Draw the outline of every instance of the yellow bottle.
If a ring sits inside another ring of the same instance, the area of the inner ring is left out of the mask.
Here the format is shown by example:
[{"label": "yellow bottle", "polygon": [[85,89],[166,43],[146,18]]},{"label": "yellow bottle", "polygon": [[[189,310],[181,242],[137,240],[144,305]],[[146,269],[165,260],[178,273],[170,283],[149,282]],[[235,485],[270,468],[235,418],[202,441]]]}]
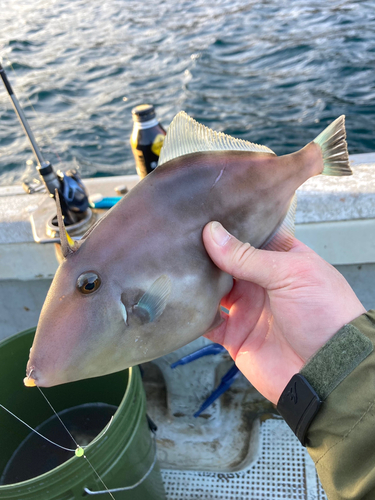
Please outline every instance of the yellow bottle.
[{"label": "yellow bottle", "polygon": [[132,109],[133,123],[133,129],[130,140],[132,150],[135,160],[137,173],[142,178],[152,171],[157,167],[158,161],[166,132],[157,119],[153,105],[147,104],[142,104]]}]

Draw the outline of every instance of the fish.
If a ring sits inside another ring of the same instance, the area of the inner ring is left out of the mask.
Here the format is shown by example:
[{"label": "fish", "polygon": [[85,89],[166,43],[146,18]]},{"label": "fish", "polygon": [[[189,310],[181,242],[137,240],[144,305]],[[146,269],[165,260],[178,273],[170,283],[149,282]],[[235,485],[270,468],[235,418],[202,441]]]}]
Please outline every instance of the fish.
[{"label": "fish", "polygon": [[209,258],[202,241],[202,230],[209,221],[216,220],[240,240],[270,251],[288,251],[292,245],[296,207],[296,189],[311,177],[319,174],[341,176],[351,175],[347,148],[344,116],[339,117],[302,150],[279,157],[269,148],[213,131],[181,111],[173,120],[168,130],[157,168],[142,180],[111,209],[78,241],[73,241],[66,232],[57,196],[57,207],[63,260],[56,273],[42,309],[26,369],[25,385],[47,387],[107,374],[149,361],[176,350],[219,325],[221,321],[220,302],[233,286],[233,277],[219,269]]}]

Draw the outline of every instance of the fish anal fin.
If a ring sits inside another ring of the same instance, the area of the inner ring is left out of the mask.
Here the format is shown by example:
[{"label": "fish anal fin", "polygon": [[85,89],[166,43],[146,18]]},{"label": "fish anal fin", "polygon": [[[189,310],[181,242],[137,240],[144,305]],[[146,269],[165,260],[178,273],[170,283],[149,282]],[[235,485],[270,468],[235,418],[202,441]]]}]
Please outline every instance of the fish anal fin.
[{"label": "fish anal fin", "polygon": [[244,151],[268,153],[274,155],[273,151],[266,147],[252,143],[248,141],[234,138],[224,133],[215,131],[197,122],[183,111],[176,115],[168,129],[161,152],[158,165],[161,165],[175,158],[188,154],[200,152],[215,151],[223,151],[227,150],[234,151]]},{"label": "fish anal fin", "polygon": [[295,229],[295,216],[297,204],[297,198],[295,194],[289,206],[288,211],[284,219],[275,231],[261,247],[261,248],[265,250],[280,251],[288,251],[291,247],[293,242]]},{"label": "fish anal fin", "polygon": [[157,279],[132,308],[132,312],[140,321],[143,324],[149,323],[157,320],[165,310],[171,291],[171,279],[166,275],[162,275]]},{"label": "fish anal fin", "polygon": [[221,309],[220,306],[216,314],[212,323],[209,328],[205,331],[205,334],[217,328],[221,325],[222,325],[224,321],[225,321],[220,312]]}]

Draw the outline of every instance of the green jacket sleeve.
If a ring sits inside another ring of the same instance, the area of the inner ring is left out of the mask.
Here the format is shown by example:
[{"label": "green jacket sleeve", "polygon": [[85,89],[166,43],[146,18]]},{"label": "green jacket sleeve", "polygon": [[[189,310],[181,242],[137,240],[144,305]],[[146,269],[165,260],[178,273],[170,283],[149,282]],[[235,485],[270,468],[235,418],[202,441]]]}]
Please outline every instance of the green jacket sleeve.
[{"label": "green jacket sleeve", "polygon": [[[375,500],[375,351],[371,352],[329,395],[322,405],[307,433],[307,450],[314,461],[321,481],[329,500]],[[375,346],[375,309],[356,319],[351,323],[367,337]]]}]

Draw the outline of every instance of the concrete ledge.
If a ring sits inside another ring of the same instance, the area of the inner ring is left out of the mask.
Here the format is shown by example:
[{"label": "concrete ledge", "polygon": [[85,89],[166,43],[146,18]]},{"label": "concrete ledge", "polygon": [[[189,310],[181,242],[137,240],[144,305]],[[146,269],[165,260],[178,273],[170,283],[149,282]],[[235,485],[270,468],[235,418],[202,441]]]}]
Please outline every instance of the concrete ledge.
[{"label": "concrete ledge", "polygon": [[0,245],[0,280],[20,280],[25,281],[43,279],[52,279],[58,267],[58,263],[55,254],[55,248],[54,244],[48,245],[39,245],[34,242],[28,242],[24,243],[9,243]]},{"label": "concrete ledge", "polygon": [[338,222],[314,223],[296,225],[296,237],[302,241],[330,263],[336,265],[341,265],[371,263],[375,263],[375,219],[360,219],[356,220],[349,220]]},{"label": "concrete ledge", "polygon": [[296,223],[300,224],[314,222],[323,222],[375,218],[375,163],[369,164],[360,164],[352,166],[353,176],[343,177],[338,177],[318,176],[311,178],[300,187],[297,192],[298,205],[297,203]]}]

